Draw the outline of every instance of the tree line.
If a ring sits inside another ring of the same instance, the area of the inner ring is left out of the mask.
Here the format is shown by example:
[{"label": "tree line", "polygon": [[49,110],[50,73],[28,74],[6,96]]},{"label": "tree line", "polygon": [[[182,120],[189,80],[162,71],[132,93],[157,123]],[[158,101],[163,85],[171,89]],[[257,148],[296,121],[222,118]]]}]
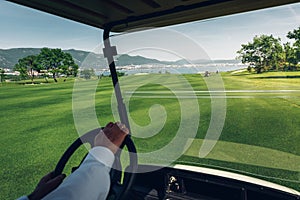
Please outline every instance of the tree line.
[{"label": "tree line", "polygon": [[30,55],[23,58],[19,59],[17,64],[14,66],[14,70],[19,72],[21,77],[22,78],[26,79],[30,78],[32,82],[37,72],[46,78],[47,81],[48,76],[52,76],[55,82],[57,82],[57,77],[61,75],[67,76],[77,76],[79,66],[75,62],[71,55],[71,54],[64,52],[60,49],[42,48],[38,55]]},{"label": "tree line", "polygon": [[247,44],[241,44],[242,48],[238,51],[238,59],[241,59],[242,63],[248,64],[248,70],[249,72],[253,70],[257,73],[262,73],[268,71],[293,71],[298,70],[300,61],[300,26],[299,28],[288,32],[286,37],[294,41],[293,43],[288,42],[281,45],[281,38],[276,38],[272,35],[267,35],[255,36],[252,42],[248,42]]}]

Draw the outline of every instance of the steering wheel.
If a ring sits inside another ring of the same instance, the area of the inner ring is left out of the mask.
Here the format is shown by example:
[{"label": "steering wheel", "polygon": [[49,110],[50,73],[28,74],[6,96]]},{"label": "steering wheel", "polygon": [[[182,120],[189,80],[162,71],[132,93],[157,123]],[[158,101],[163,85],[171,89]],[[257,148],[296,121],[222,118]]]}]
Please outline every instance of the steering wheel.
[{"label": "steering wheel", "polygon": [[[115,156],[115,161],[110,173],[111,183],[111,187],[107,199],[121,200],[120,199],[124,198],[125,200],[129,190],[133,183],[136,169],[137,169],[137,158],[136,149],[134,144],[129,135],[128,134],[125,138],[123,143],[121,147],[126,146],[129,152],[130,165],[125,170],[124,175],[123,184],[120,183],[122,170],[121,168],[120,155],[121,152],[117,152]],[[94,137],[104,128],[98,128],[93,130],[92,130],[75,140],[64,153],[57,164],[54,172],[55,176],[62,174],[66,164],[75,151],[83,144],[88,143],[94,148]]]}]

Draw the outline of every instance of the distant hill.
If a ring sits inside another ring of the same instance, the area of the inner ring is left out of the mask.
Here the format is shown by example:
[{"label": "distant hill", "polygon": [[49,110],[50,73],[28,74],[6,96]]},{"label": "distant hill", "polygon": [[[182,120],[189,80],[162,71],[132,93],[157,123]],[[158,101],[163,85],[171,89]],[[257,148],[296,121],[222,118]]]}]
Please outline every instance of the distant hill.
[{"label": "distant hill", "polygon": [[12,49],[4,49],[6,50],[0,49],[0,67],[3,68],[13,68],[13,66],[17,63],[19,59],[25,57],[29,55],[35,55],[39,53],[40,51],[40,49],[36,48],[16,48]]},{"label": "distant hill", "polygon": [[[142,56],[132,56],[126,54],[115,56],[116,64],[118,66],[134,65],[153,64],[181,65],[193,63],[194,64],[211,64],[216,63],[214,64],[221,63],[237,63],[240,61],[234,60],[214,60],[216,61],[208,60],[200,60],[188,61],[184,60],[184,59],[172,62],[173,61],[161,61],[156,59],[146,58]],[[97,54],[80,50],[70,49],[68,50],[62,50],[65,52],[70,53],[77,64],[82,67],[87,68],[106,68],[107,62],[103,55],[104,54]],[[0,49],[0,68],[8,68],[12,69],[19,59],[25,57],[29,55],[36,55],[40,53],[40,48],[13,48],[11,49]]]},{"label": "distant hill", "polygon": [[[41,48],[14,48],[10,49],[0,49],[0,67],[3,68],[13,68],[16,63],[17,63],[19,59],[30,55],[36,55],[40,53]],[[101,59],[103,60],[103,64],[104,64],[104,60],[102,55],[99,55],[85,51],[71,49],[69,50],[64,50],[62,51],[70,53],[77,64],[80,65],[89,54],[89,59],[91,66],[95,63],[99,64],[99,60],[101,64]]]},{"label": "distant hill", "polygon": [[158,63],[162,64],[165,63],[156,59],[144,58],[146,57],[138,56],[132,56],[125,54],[124,54],[117,57],[116,65],[122,66],[127,65],[136,65],[149,64],[153,64]]},{"label": "distant hill", "polygon": [[[13,68],[16,63],[17,63],[19,59],[31,55],[36,55],[40,53],[41,48],[14,48],[12,49],[0,49],[0,68]],[[79,50],[72,49],[68,50],[63,50],[63,51],[71,54],[76,63],[80,66],[83,64],[85,68],[98,67],[103,67],[107,66],[107,61],[102,54],[97,54],[90,52]],[[165,63],[155,59],[151,59],[140,56],[118,55],[120,56],[116,56],[116,65],[122,66],[127,65],[137,65],[157,63]]]}]

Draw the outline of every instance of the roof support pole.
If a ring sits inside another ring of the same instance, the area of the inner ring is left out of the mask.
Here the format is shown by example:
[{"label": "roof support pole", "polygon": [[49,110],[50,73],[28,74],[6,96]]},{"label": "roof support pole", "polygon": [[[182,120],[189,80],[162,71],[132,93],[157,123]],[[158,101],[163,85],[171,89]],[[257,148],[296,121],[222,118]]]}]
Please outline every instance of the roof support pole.
[{"label": "roof support pole", "polygon": [[117,53],[116,46],[111,46],[110,41],[109,35],[111,28],[112,27],[105,27],[103,35],[104,47],[103,49],[104,57],[106,57],[109,65],[111,75],[114,88],[114,90],[118,105],[118,110],[120,119],[122,123],[126,125],[126,126],[130,131],[130,126],[126,109],[121,92],[120,86],[119,84],[118,77],[114,60],[113,56],[117,55]]},{"label": "roof support pole", "polygon": [[[110,41],[109,35],[111,28],[111,27],[104,29],[103,37],[104,45],[103,51],[104,55],[108,62],[111,75],[115,94],[117,100],[119,116],[122,123],[126,125],[130,132],[130,127],[127,113],[125,105],[123,101],[123,99],[118,79],[118,76],[113,56],[117,55],[117,53],[116,46],[111,46]],[[122,165],[120,160],[121,150],[130,136],[129,134],[125,139],[123,143],[118,151],[115,156],[115,160],[112,169],[117,169],[115,170],[111,170],[110,174],[111,178],[111,184],[115,184],[121,181],[122,177]],[[126,193],[128,188],[124,188],[122,193],[119,193],[123,195],[128,194]],[[134,174],[131,174],[131,177],[129,181],[132,182],[134,178]],[[135,156],[136,162],[137,164],[137,159]],[[129,185],[128,183],[127,186]]]}]

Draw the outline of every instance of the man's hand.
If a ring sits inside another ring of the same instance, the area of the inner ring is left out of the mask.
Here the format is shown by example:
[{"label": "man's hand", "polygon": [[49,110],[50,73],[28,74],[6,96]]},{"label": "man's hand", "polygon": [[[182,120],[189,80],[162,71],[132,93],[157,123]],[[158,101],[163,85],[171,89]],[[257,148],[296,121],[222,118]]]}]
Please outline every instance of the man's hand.
[{"label": "man's hand", "polygon": [[40,181],[35,189],[28,197],[31,200],[38,200],[42,198],[52,191],[58,187],[66,176],[64,174],[58,175],[60,176],[53,177],[54,172],[50,172],[50,173],[44,176]]},{"label": "man's hand", "polygon": [[120,146],[124,140],[127,134],[129,134],[129,131],[127,127],[123,124],[119,122],[114,123],[110,122],[105,127],[95,138],[94,142],[94,146],[104,146],[108,148],[115,154],[118,150]]}]

